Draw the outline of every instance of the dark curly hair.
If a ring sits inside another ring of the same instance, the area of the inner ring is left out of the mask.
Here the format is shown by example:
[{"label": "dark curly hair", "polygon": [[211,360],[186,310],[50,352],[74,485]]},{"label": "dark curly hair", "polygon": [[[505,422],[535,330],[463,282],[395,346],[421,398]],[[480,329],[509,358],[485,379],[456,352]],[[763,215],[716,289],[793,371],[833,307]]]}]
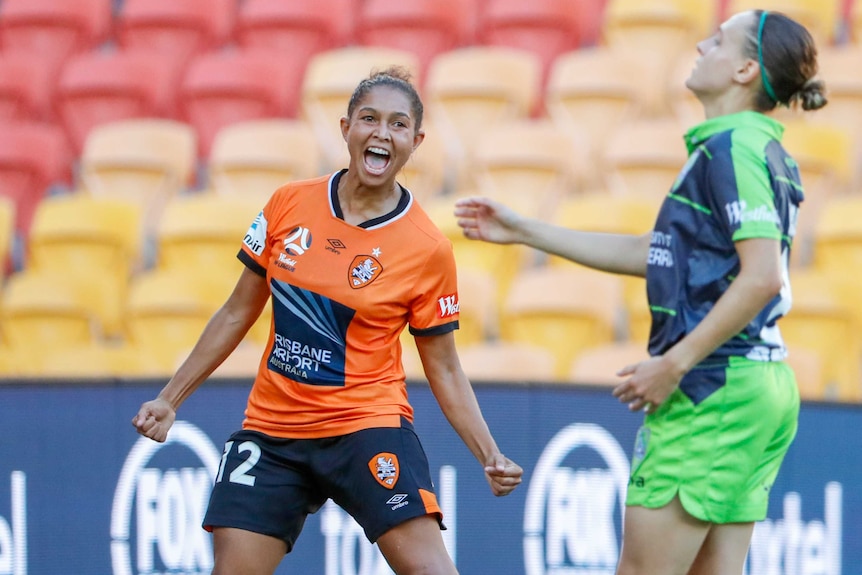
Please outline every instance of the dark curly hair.
[{"label": "dark curly hair", "polygon": [[424,107],[420,97],[412,82],[411,72],[403,67],[397,66],[392,66],[382,71],[373,70],[369,76],[361,81],[355,89],[348,103],[347,116],[351,117],[360,101],[375,87],[384,86],[392,87],[399,90],[407,96],[411,104],[411,109],[415,122],[414,131],[418,132],[421,128],[424,114]]}]

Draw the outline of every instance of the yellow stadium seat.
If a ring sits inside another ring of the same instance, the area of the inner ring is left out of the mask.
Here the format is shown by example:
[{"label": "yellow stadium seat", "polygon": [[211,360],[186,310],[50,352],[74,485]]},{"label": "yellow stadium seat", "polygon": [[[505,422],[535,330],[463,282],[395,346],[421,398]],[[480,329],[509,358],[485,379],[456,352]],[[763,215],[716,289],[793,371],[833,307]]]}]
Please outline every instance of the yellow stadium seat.
[{"label": "yellow stadium seat", "polygon": [[665,115],[669,110],[665,89],[672,65],[676,58],[686,50],[692,49],[703,36],[703,16],[686,5],[694,3],[687,0],[609,0],[606,9],[603,31],[603,44],[628,53],[634,58],[645,73],[640,78],[645,97],[644,114],[652,116]]},{"label": "yellow stadium seat", "polygon": [[548,116],[576,141],[585,151],[587,161],[583,167],[581,179],[585,186],[596,185],[601,171],[600,160],[607,141],[607,137],[617,126],[638,116],[644,97],[641,91],[643,83],[638,80],[641,70],[633,59],[623,52],[600,46],[561,54],[552,64],[545,93],[545,105]]},{"label": "yellow stadium seat", "polygon": [[837,272],[846,274],[848,270],[862,270],[862,194],[854,194],[841,197],[834,197],[825,202],[814,225],[813,246],[813,264],[820,270]]},{"label": "yellow stadium seat", "polygon": [[801,399],[819,401],[827,400],[828,383],[824,375],[823,360],[818,352],[801,346],[795,346],[788,354],[787,362],[795,373]]},{"label": "yellow stadium seat", "polygon": [[644,344],[635,342],[615,342],[585,349],[573,360],[569,376],[572,381],[577,383],[616,386],[625,380],[616,375],[618,371],[629,365],[648,359],[649,355]]},{"label": "yellow stadium seat", "polygon": [[626,319],[627,337],[631,341],[645,346],[648,342],[652,324],[652,317],[647,298],[645,279],[639,277],[623,276],[623,284],[624,302]]},{"label": "yellow stadium seat", "polygon": [[493,296],[497,292],[496,279],[492,273],[485,270],[463,267],[458,269],[459,323],[459,329],[455,331],[456,342],[459,346],[470,345],[480,343],[496,336],[498,332],[498,312]]},{"label": "yellow stadium seat", "polygon": [[661,119],[645,119],[624,124],[618,127],[611,136],[604,152],[604,165],[607,171],[607,188],[614,193],[640,195],[650,198],[663,198],[669,193],[687,158],[687,153],[683,138],[684,129],[674,117]]},{"label": "yellow stadium seat", "polygon": [[99,335],[95,318],[83,299],[78,286],[62,274],[25,271],[13,274],[9,277],[0,297],[0,334],[5,345],[33,358],[43,354],[51,354],[53,348],[95,341]]},{"label": "yellow stadium seat", "polygon": [[182,190],[189,185],[193,176],[197,157],[196,135],[192,127],[184,123],[163,119],[146,118],[119,121],[96,126],[87,137],[80,160],[80,183],[85,190],[94,196],[131,199],[145,208],[145,220],[147,229],[151,229],[150,224],[154,224],[166,199]]},{"label": "yellow stadium seat", "polygon": [[128,341],[151,356],[153,368],[167,374],[173,371],[180,355],[194,346],[217,306],[207,292],[208,278],[176,271],[157,271],[137,275],[131,285],[125,313],[125,324]]},{"label": "yellow stadium seat", "polygon": [[241,247],[243,238],[263,205],[258,198],[249,198],[201,193],[175,197],[166,206],[156,231],[157,249],[157,268],[165,270],[196,270],[204,275],[221,274],[228,276],[231,289],[243,267],[236,257]]},{"label": "yellow stadium seat", "polygon": [[842,0],[729,0],[728,11],[731,14],[744,11],[758,9],[781,12],[803,25],[811,34],[818,48],[832,43],[839,26],[841,15],[840,4]]},{"label": "yellow stadium seat", "polygon": [[129,277],[142,267],[143,214],[139,205],[126,200],[76,193],[46,198],[37,208],[28,242],[28,269],[47,271],[64,275],[81,283],[105,333],[109,335],[120,334],[122,304],[126,296]]},{"label": "yellow stadium seat", "polygon": [[792,296],[792,309],[777,323],[791,354],[796,347],[807,348],[819,353],[828,385],[824,396],[839,400],[858,401],[862,398],[862,371],[860,367],[860,330],[851,310],[844,305],[827,277],[817,273],[802,273],[798,271],[791,276]]},{"label": "yellow stadium seat", "polygon": [[494,341],[460,347],[459,352],[460,363],[466,375],[473,381],[504,382],[548,382],[556,380],[555,365],[555,357],[550,350],[538,346],[522,343]]},{"label": "yellow stadium seat", "polygon": [[320,152],[311,127],[302,120],[268,119],[237,123],[226,126],[216,134],[208,164],[211,187],[221,195],[258,199],[261,208],[276,189],[285,183],[314,177],[320,173]]},{"label": "yellow stadium seat", "polygon": [[455,168],[461,182],[470,182],[463,171],[473,155],[478,138],[489,127],[504,121],[528,117],[539,99],[541,76],[541,63],[538,56],[526,50],[494,46],[474,46],[452,50],[438,55],[431,62],[424,91],[427,110],[446,140],[449,160]]},{"label": "yellow stadium seat", "polygon": [[682,127],[686,128],[691,127],[705,120],[705,114],[702,104],[690,89],[685,85],[691,73],[700,54],[693,48],[685,52],[675,59],[672,65],[668,79],[667,92],[669,101],[673,116],[677,119]]},{"label": "yellow stadium seat", "polygon": [[376,47],[351,46],[317,53],[310,60],[303,79],[301,106],[302,115],[314,131],[321,150],[324,170],[333,170],[347,166],[347,150],[340,129],[340,118],[346,116],[349,99],[359,82],[370,75],[371,71],[381,71],[391,66],[400,66],[411,72],[415,83],[418,79],[419,65],[417,56],[408,51]]},{"label": "yellow stadium seat", "polygon": [[15,208],[13,202],[8,198],[4,197],[0,197],[0,279],[5,276],[10,265],[12,253],[11,252],[15,237],[15,221],[14,223]]},{"label": "yellow stadium seat", "polygon": [[521,120],[502,123],[488,129],[477,141],[474,158],[471,168],[474,172],[479,191],[483,194],[500,200],[520,212],[532,216],[549,217],[561,199],[574,193],[575,165],[578,151],[573,142],[562,129],[551,122],[538,120]]},{"label": "yellow stadium seat", "polygon": [[618,316],[622,306],[622,285],[619,277],[573,266],[569,268],[547,267],[523,270],[512,282],[501,315],[501,339],[508,342],[537,344],[552,351],[555,357],[555,374],[560,378],[568,377],[572,360],[585,348],[614,341]]},{"label": "yellow stadium seat", "polygon": [[414,151],[409,159],[397,176],[397,181],[409,190],[420,203],[429,201],[445,193],[452,184],[455,174],[450,174],[447,166],[446,149],[443,134],[437,129],[432,120],[425,118],[422,128],[426,135],[421,145]]},{"label": "yellow stadium seat", "polygon": [[135,347],[122,343],[113,343],[96,342],[89,344],[67,346],[57,350],[49,360],[38,366],[39,377],[68,379],[89,378],[116,378],[158,376],[162,374],[148,359],[145,353]]}]

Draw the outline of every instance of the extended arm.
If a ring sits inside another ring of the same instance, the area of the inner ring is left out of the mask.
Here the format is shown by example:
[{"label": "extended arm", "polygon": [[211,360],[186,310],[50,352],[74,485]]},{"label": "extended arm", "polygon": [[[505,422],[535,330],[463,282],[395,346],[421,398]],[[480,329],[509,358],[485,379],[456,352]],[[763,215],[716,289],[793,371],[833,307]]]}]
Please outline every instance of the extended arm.
[{"label": "extended arm", "polygon": [[687,372],[729,339],[743,330],[780,291],[782,283],[780,245],[777,240],[757,238],[736,242],[736,249],[740,259],[741,268],[738,275],[699,325],[661,356],[655,357],[622,370],[619,375],[630,377],[615,389],[614,393],[621,401],[629,404],[632,410],[640,410],[648,404],[656,407],[667,398]]},{"label": "extended arm", "polygon": [[265,278],[258,275],[246,268],[242,273],[232,293],[226,302],[211,318],[190,354],[154,400],[144,403],[132,421],[140,434],[160,442],[164,441],[175,418],[177,409],[230,354],[240,342],[259,316],[269,296],[269,289]]},{"label": "extended arm", "polygon": [[472,387],[461,367],[455,347],[453,333],[448,334],[416,338],[416,343],[430,387],[446,418],[479,462],[483,464],[487,479],[495,495],[506,495],[521,483],[522,469],[501,453],[492,436],[483,417]]},{"label": "extended arm", "polygon": [[475,197],[456,201],[455,214],[467,238],[497,243],[520,243],[570,260],[589,267],[608,272],[644,277],[645,272],[651,237],[650,233],[641,236],[580,231],[553,225],[518,214],[506,206],[487,198]]}]

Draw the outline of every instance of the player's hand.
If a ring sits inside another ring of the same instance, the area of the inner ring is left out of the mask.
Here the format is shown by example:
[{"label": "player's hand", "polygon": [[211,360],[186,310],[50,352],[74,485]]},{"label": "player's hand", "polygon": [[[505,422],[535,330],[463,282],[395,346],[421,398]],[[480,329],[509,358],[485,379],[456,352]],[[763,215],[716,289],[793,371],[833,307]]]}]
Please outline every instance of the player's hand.
[{"label": "player's hand", "polygon": [[157,398],[143,404],[138,412],[132,419],[132,424],[136,429],[139,434],[159,442],[164,442],[171,427],[176,417],[176,412],[173,406],[166,400],[162,398]]},{"label": "player's hand", "polygon": [[501,454],[496,454],[487,461],[484,469],[487,480],[495,496],[505,496],[512,492],[522,481],[523,470],[520,466]]},{"label": "player's hand", "polygon": [[626,403],[631,411],[637,411],[644,410],[648,413],[655,411],[673,392],[677,387],[684,373],[679,373],[663,356],[656,356],[644,361],[625,367],[616,374],[622,377],[627,377],[626,381],[614,388],[613,395],[618,398],[620,402]]},{"label": "player's hand", "polygon": [[484,197],[470,197],[457,200],[455,204],[454,215],[458,218],[457,222],[466,238],[502,244],[517,243],[521,241],[520,226],[524,218],[513,210],[502,204]]}]

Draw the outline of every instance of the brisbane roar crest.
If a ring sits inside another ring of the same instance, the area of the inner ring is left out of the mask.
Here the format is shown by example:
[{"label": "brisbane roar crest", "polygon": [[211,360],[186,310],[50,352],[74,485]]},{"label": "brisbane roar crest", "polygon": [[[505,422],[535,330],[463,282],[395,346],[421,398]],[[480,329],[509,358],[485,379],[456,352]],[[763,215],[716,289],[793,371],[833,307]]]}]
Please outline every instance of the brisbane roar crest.
[{"label": "brisbane roar crest", "polygon": [[358,289],[371,284],[381,274],[383,269],[381,264],[374,256],[368,255],[359,255],[354,258],[349,267],[348,272],[348,281],[352,289]]},{"label": "brisbane roar crest", "polygon": [[393,489],[398,480],[400,473],[400,467],[398,459],[396,455],[388,452],[380,452],[369,460],[368,465],[369,469],[376,480],[379,484],[388,489]]}]

